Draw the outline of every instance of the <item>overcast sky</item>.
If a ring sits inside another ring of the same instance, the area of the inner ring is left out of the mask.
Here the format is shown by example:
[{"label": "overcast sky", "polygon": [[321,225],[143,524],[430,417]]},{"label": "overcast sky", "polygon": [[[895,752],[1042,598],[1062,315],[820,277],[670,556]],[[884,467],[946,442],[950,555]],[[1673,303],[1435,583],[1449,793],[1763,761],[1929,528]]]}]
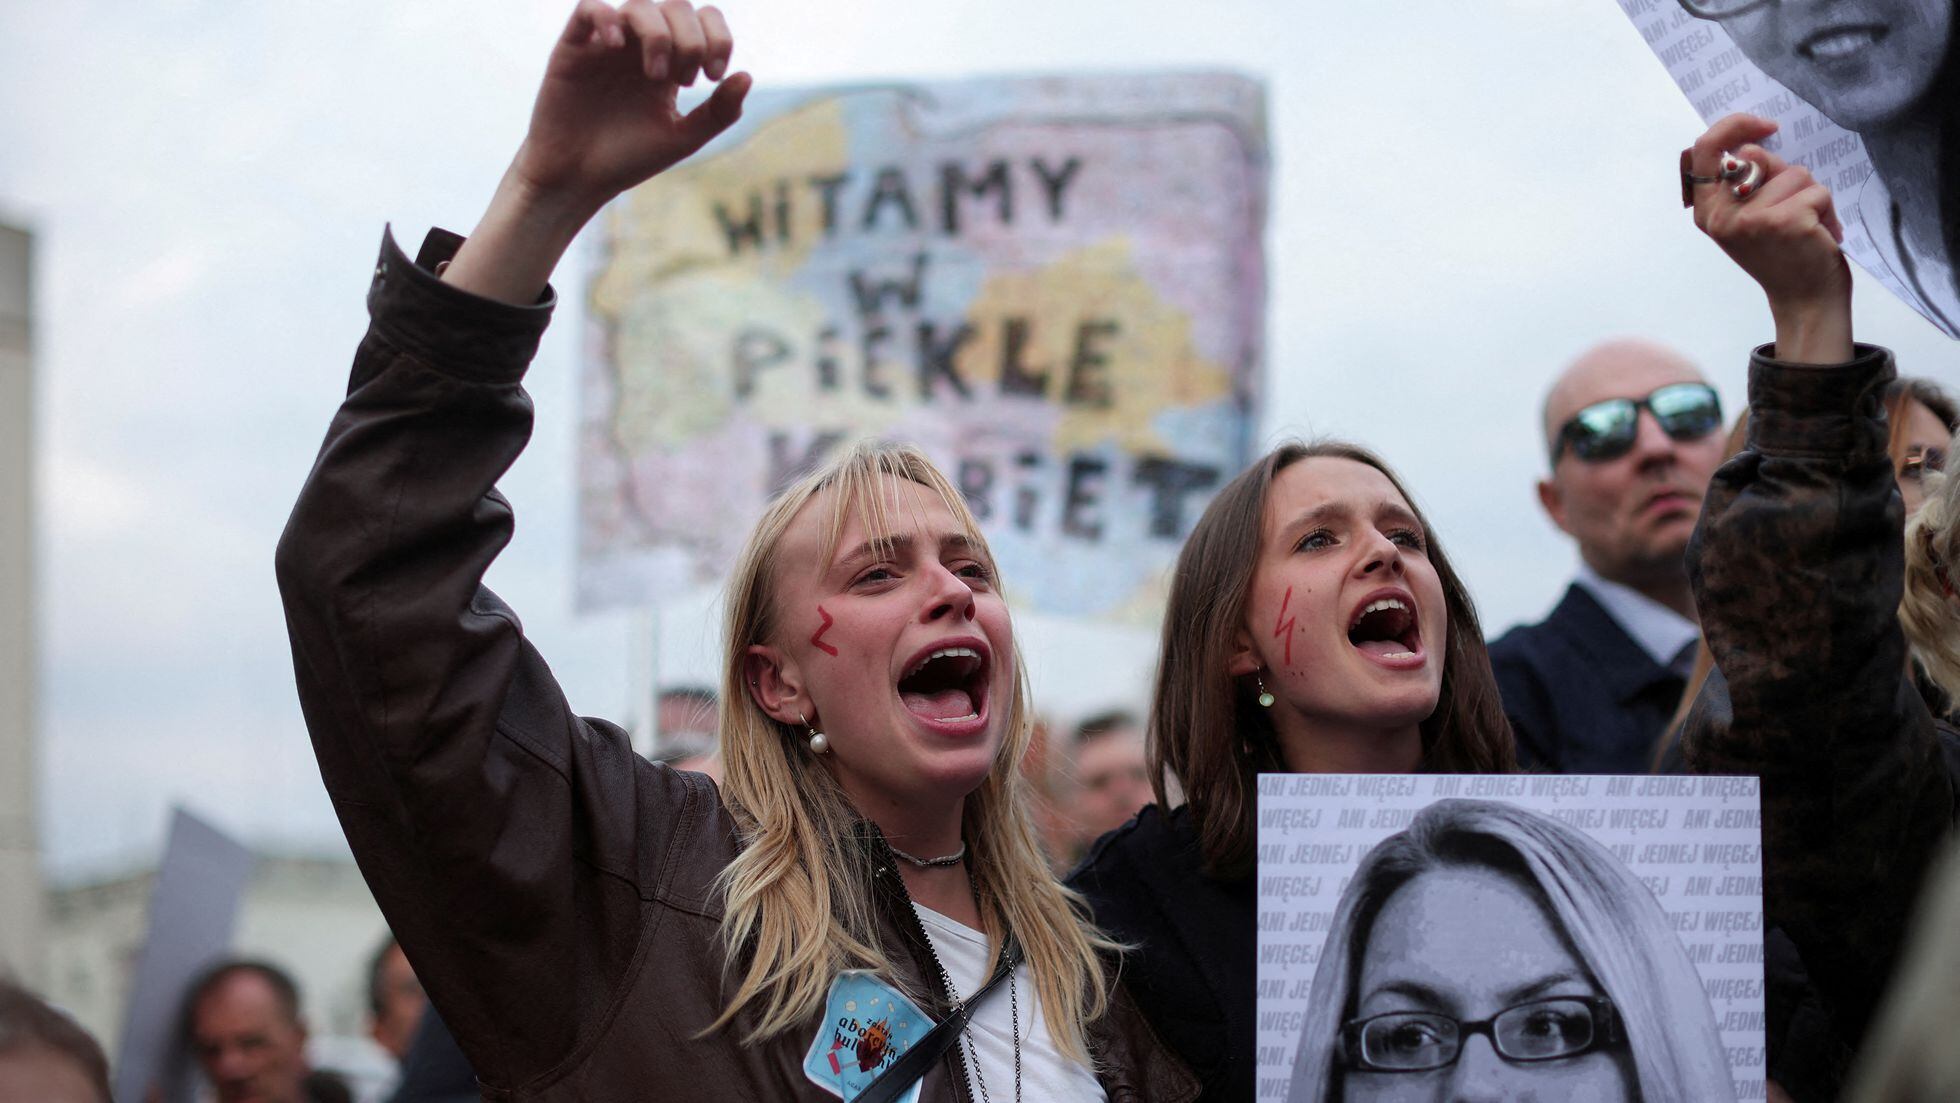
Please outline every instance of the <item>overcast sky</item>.
[{"label": "overcast sky", "polygon": [[[341,391],[382,226],[392,220],[410,248],[430,224],[469,229],[520,136],[547,46],[571,5],[560,0],[394,0],[356,5],[249,4],[234,0],[105,0],[96,4],[0,4],[0,215],[37,233],[43,839],[54,871],[70,877],[151,856],[170,802],[182,800],[257,843],[318,849],[339,843],[304,737],[271,569],[271,549]],[[1771,335],[1759,291],[1697,234],[1677,203],[1676,156],[1701,125],[1612,0],[1215,0],[1211,3],[726,0],[740,64],[760,85],[1157,68],[1234,69],[1266,82],[1275,173],[1268,241],[1268,435],[1333,432],[1376,446],[1401,469],[1472,586],[1489,629],[1540,616],[1563,590],[1574,555],[1536,509],[1531,487],[1542,463],[1533,412],[1550,374],[1596,339],[1640,333],[1675,345],[1703,364],[1732,407],[1740,404],[1747,348]],[[518,537],[491,574],[584,712],[627,717],[643,616],[576,616],[572,604],[576,296],[569,294],[529,381],[540,411],[535,443],[503,485],[519,512]],[[1151,636],[1020,619],[1039,702],[1064,718],[1142,697],[1155,651]],[[1866,282],[1859,293],[1859,335],[1897,349],[1904,370],[1952,382],[1956,346]],[[665,611],[658,653],[666,677],[701,681],[714,664],[715,631],[706,597]]]}]

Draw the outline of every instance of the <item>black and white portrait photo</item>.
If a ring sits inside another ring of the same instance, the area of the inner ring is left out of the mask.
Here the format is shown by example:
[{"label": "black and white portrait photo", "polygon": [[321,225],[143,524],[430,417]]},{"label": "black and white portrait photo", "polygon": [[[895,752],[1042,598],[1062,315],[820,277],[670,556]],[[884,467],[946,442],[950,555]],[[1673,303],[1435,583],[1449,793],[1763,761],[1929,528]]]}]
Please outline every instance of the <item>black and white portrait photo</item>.
[{"label": "black and white portrait photo", "polygon": [[[1760,898],[1736,898],[1759,887],[1759,848],[1733,840],[1753,822],[1753,807],[1695,808],[1678,803],[1563,804],[1538,811],[1508,797],[1443,797],[1413,808],[1353,801],[1365,779],[1353,778],[1348,805],[1333,813],[1333,826],[1406,824],[1353,854],[1307,850],[1316,844],[1269,841],[1267,814],[1304,805],[1269,799],[1261,779],[1261,1096],[1296,1103],[1423,1103],[1461,1099],[1633,1101],[1762,1098]],[[1531,782],[1620,784],[1616,797],[1639,797],[1636,786],[1651,780],[1694,791],[1702,779],[1476,779],[1528,797]],[[1350,871],[1320,885],[1289,867],[1288,857],[1351,859]],[[1608,845],[1580,825],[1647,841]],[[1268,1027],[1290,1032],[1290,1047],[1269,1043]],[[1302,902],[1334,894],[1331,914]],[[1720,948],[1697,938],[1706,927],[1725,938]],[[1755,996],[1755,1011],[1738,1010],[1737,996]],[[1657,892],[1676,898],[1677,908],[1663,908]],[[1408,778],[1413,787],[1446,779]]]},{"label": "black and white portrait photo", "polygon": [[1954,262],[1960,251],[1960,53],[1954,49],[1954,0],[1620,0],[1629,15],[1707,122],[1739,110],[1776,119],[1783,128],[1770,147],[1787,159],[1803,164],[1833,189],[1846,234],[1845,252],[1950,336],[1960,337],[1960,293]]}]

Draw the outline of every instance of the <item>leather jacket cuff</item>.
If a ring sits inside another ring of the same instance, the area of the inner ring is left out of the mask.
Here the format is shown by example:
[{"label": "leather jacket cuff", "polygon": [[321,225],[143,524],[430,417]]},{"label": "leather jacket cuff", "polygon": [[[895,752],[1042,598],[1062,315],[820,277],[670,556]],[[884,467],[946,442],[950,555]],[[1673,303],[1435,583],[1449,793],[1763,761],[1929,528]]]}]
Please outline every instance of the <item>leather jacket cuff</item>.
[{"label": "leather jacket cuff", "polygon": [[1887,431],[1880,399],[1882,387],[1896,376],[1891,352],[1881,346],[1854,345],[1854,359],[1841,364],[1823,365],[1790,364],[1773,358],[1773,345],[1763,345],[1753,352],[1749,371],[1750,447],[1763,455],[1798,457],[1859,457],[1885,453]]},{"label": "leather jacket cuff", "polygon": [[556,293],[548,286],[534,305],[520,308],[475,295],[443,282],[436,273],[456,252],[465,239],[441,228],[430,231],[413,263],[397,245],[390,227],[386,227],[368,296],[368,309],[375,328],[412,355],[447,373],[484,382],[515,382],[520,380],[536,351],[556,304]]}]

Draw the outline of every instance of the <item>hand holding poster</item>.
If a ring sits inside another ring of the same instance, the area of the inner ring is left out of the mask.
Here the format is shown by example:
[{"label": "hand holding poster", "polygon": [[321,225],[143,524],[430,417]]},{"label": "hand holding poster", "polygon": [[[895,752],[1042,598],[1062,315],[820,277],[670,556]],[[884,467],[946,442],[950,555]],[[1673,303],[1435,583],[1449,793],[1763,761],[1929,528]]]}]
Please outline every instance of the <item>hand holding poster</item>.
[{"label": "hand holding poster", "polygon": [[1832,190],[1845,231],[1844,252],[1896,295],[1951,337],[1960,338],[1960,295],[1955,263],[1960,247],[1960,48],[1954,47],[1953,0],[1873,0],[1865,4],[1786,3],[1781,0],[1619,0],[1620,5],[1706,123],[1738,111],[1763,116],[1781,123],[1781,131],[1763,145],[1786,160],[1803,165]]},{"label": "hand holding poster", "polygon": [[1439,1084],[1472,1080],[1492,1098],[1757,1100],[1765,1095],[1759,799],[1754,778],[1329,775],[1264,775],[1259,792],[1258,1098],[1301,1102],[1440,1099]]},{"label": "hand holding poster", "polygon": [[1263,296],[1262,233],[1266,166],[1262,94],[1254,82],[1220,75],[1163,75],[978,81],[751,96],[742,122],[696,158],[625,196],[608,211],[605,249],[594,284],[582,444],[580,603],[589,606],[651,599],[718,579],[771,493],[856,436],[911,440],[960,485],[1019,599],[1054,612],[1117,617],[1154,610],[1156,582],[1211,493],[1246,463],[1253,429]]}]

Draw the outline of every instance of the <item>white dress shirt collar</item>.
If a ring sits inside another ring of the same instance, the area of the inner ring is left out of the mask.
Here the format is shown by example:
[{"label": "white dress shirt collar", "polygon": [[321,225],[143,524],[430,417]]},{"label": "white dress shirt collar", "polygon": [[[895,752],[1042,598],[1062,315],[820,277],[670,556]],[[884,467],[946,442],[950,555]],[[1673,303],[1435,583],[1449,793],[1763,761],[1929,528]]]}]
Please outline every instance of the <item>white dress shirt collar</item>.
[{"label": "white dress shirt collar", "polygon": [[1605,609],[1608,614],[1658,665],[1671,666],[1684,647],[1697,641],[1700,634],[1696,624],[1671,608],[1632,588],[1603,578],[1582,560],[1579,566],[1575,583],[1583,588]]}]

